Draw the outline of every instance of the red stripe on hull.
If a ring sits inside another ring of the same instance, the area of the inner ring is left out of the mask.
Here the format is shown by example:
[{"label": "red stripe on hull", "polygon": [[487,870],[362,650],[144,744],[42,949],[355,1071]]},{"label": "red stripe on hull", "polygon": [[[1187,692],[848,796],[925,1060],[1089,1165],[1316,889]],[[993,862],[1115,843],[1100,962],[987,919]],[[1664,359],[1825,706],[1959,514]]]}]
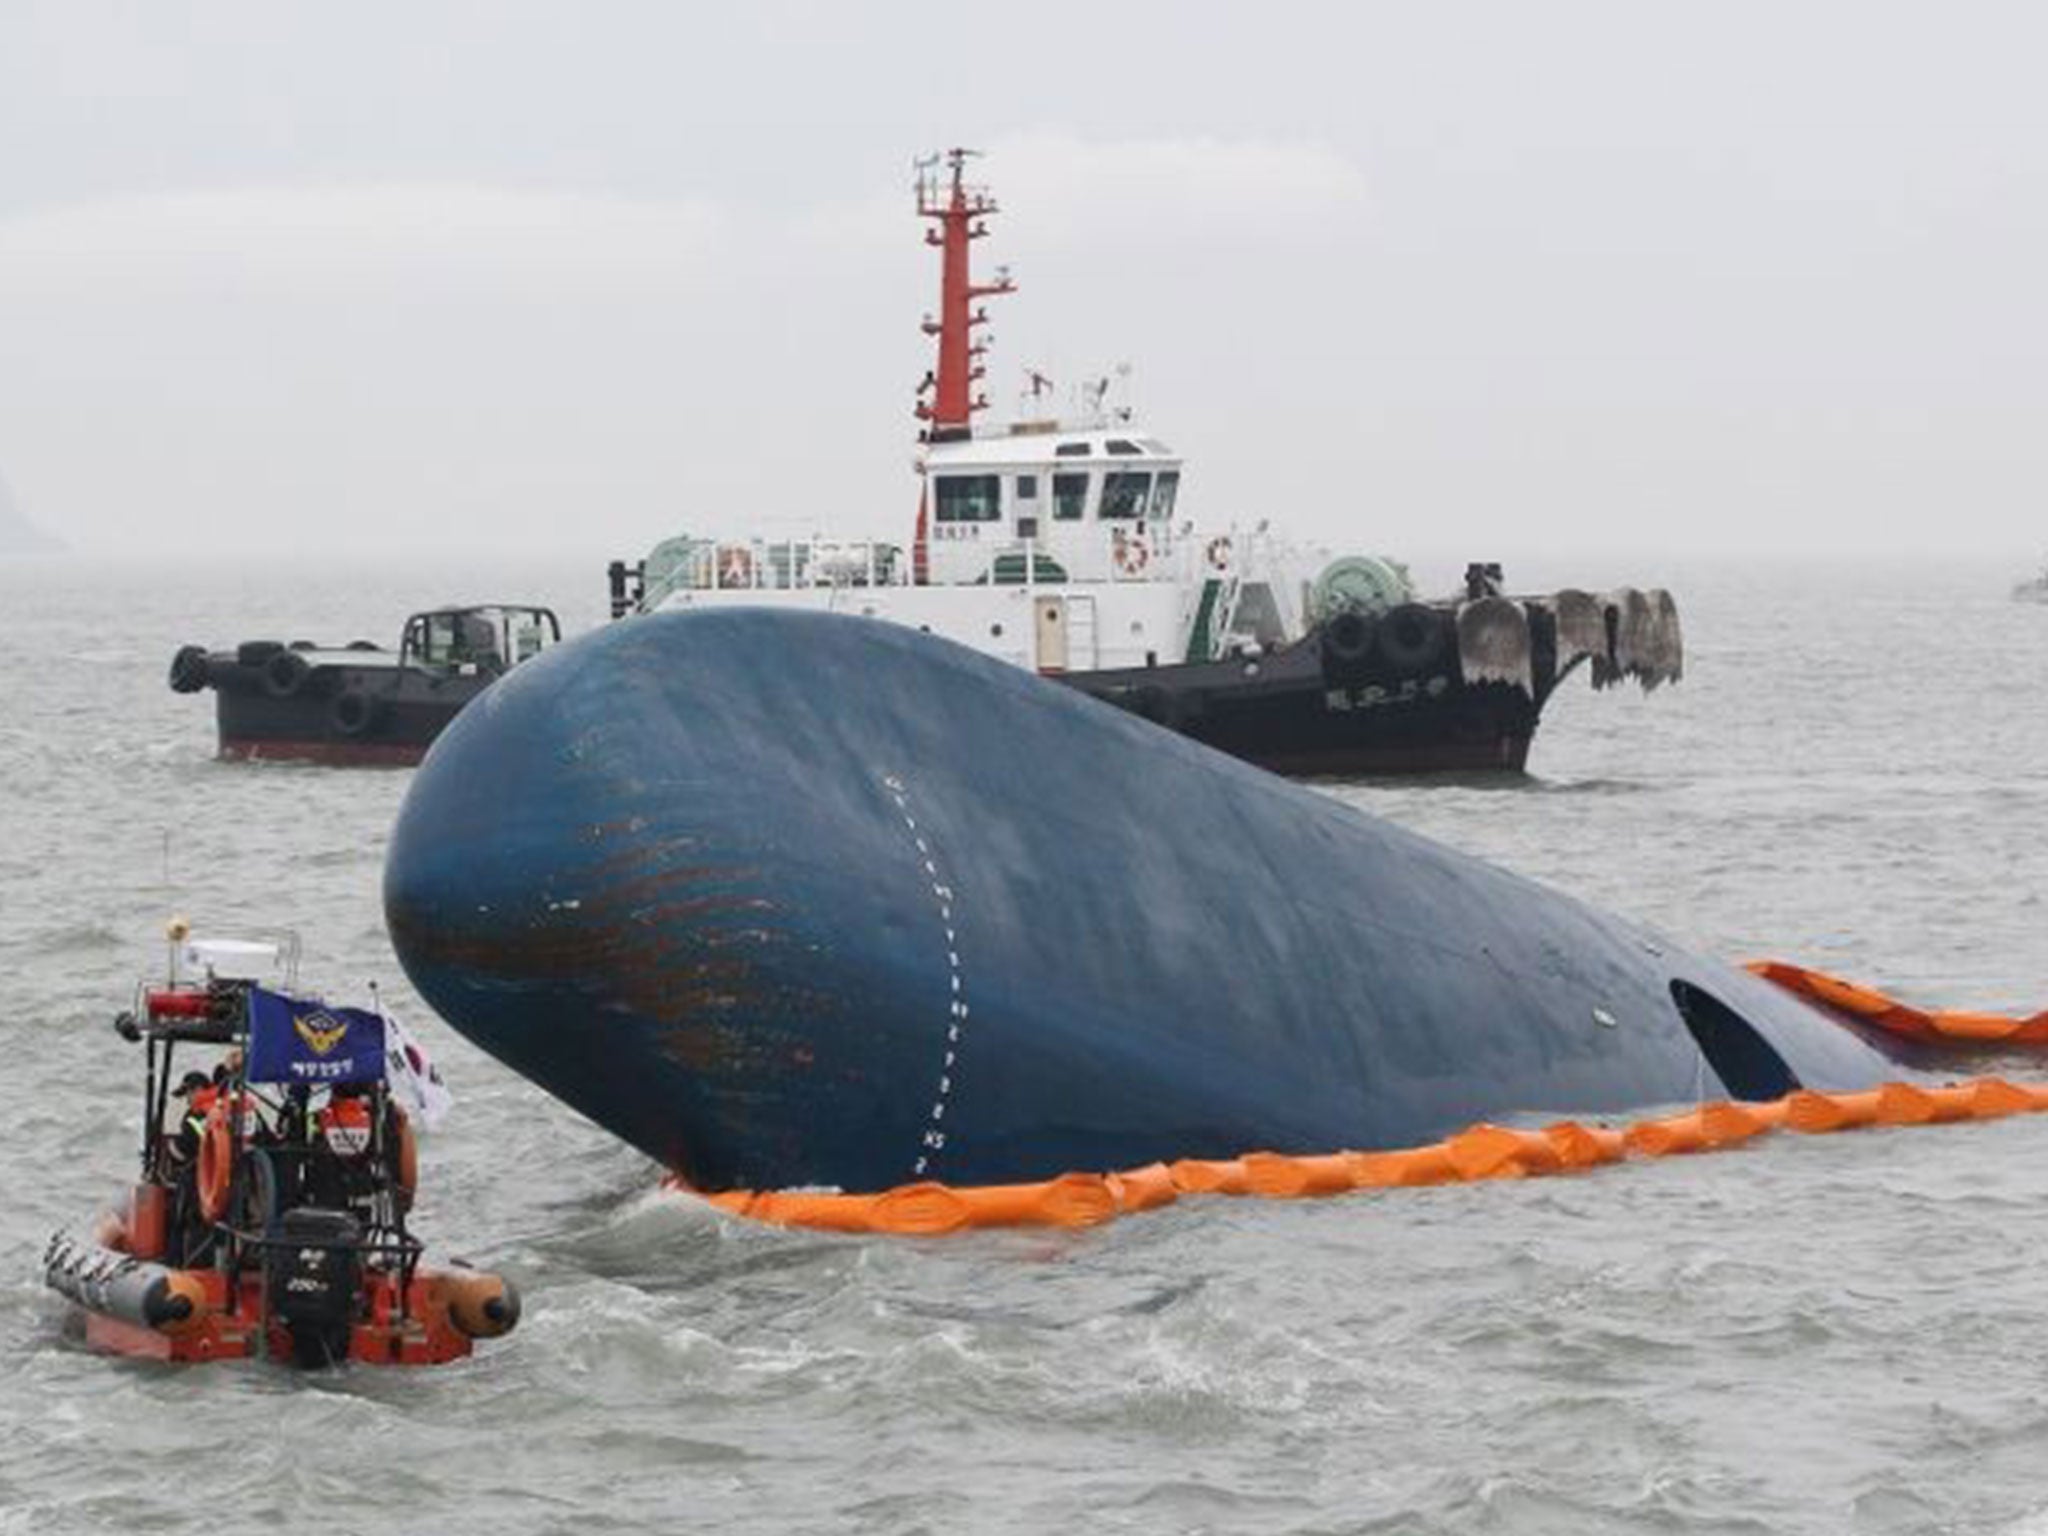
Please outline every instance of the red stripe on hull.
[{"label": "red stripe on hull", "polygon": [[426,754],[426,744],[314,740],[223,738],[220,743],[219,756],[222,760],[247,761],[296,761],[328,766],[358,767],[363,766],[398,767],[416,766]]}]

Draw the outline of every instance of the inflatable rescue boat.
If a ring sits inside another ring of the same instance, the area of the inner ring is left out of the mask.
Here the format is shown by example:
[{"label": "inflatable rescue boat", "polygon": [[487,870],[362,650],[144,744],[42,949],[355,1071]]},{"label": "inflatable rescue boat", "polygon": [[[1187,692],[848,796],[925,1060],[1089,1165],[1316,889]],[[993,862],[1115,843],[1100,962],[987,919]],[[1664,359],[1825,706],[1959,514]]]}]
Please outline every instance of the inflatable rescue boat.
[{"label": "inflatable rescue boat", "polygon": [[[178,1362],[263,1357],[312,1368],[336,1364],[438,1364],[470,1355],[475,1341],[507,1334],[519,1318],[519,1294],[505,1278],[464,1266],[431,1267],[407,1220],[417,1182],[417,1144],[403,1098],[428,1108],[416,1048],[382,1012],[330,1007],[229,973],[253,958],[275,958],[272,945],[194,943],[184,947],[203,975],[142,992],[137,1008],[116,1017],[116,1032],[145,1048],[141,1176],[117,1211],[104,1214],[90,1237],[55,1234],[44,1255],[45,1282],[80,1307],[89,1345],[127,1355]],[[189,1064],[211,1057],[211,1071]]]}]

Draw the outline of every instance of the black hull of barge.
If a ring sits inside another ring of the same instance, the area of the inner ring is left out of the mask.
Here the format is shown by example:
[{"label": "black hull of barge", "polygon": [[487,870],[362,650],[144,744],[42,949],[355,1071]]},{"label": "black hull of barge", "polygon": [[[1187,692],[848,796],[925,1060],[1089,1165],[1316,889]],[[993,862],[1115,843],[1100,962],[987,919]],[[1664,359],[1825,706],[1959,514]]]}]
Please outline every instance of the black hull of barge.
[{"label": "black hull of barge", "polygon": [[209,657],[209,686],[214,689],[221,759],[297,761],[333,766],[417,766],[435,740],[461,709],[493,680],[489,676],[439,675],[421,668],[313,666],[293,690],[281,694],[272,686],[263,668],[240,665],[232,652]]},{"label": "black hull of barge", "polygon": [[[1265,664],[1229,662],[1067,675],[1059,681],[1240,759],[1282,774],[1301,776],[1393,775],[1445,771],[1522,771],[1541,708],[1527,693],[1503,684],[1464,685],[1443,677],[1384,688],[1332,689],[1321,676],[1311,648],[1305,666],[1280,656]],[[228,675],[215,684],[220,758],[241,761],[278,760],[353,767],[418,765],[433,742],[487,679],[395,675],[388,669],[315,668],[297,692],[282,698],[268,692],[260,673],[245,682]],[[372,706],[366,720],[359,705],[339,706],[344,695],[359,695]]]}]

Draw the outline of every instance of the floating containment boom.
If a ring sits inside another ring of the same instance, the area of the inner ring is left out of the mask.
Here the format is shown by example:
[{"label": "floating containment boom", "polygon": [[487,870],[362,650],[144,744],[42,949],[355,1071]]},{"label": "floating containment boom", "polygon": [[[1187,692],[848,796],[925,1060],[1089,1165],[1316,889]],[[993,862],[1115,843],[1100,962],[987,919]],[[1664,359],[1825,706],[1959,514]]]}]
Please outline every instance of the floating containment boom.
[{"label": "floating containment boom", "polygon": [[915,1181],[994,1186],[1188,1160],[1420,1147],[1471,1125],[1530,1113],[1585,1116],[1709,1098],[1774,1101],[1798,1090],[1852,1091],[1911,1076],[1928,1048],[1828,1010],[1748,972],[1688,954],[1662,937],[992,660],[899,626],[812,612],[733,609],[655,615],[575,640],[513,671],[448,729],[414,779],[389,846],[384,900],[396,952],[427,1001],[477,1043],[704,1191],[889,1190]]}]

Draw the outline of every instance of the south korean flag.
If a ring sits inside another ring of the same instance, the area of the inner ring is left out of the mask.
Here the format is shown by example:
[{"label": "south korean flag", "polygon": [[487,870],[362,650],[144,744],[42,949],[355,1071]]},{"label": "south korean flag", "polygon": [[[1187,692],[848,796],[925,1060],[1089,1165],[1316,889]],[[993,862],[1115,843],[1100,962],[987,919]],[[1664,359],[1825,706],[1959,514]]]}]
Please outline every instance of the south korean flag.
[{"label": "south korean flag", "polygon": [[395,1098],[419,1124],[430,1130],[438,1128],[453,1105],[453,1097],[427,1050],[379,1000],[379,1011],[384,1021],[386,1036],[386,1079]]}]

